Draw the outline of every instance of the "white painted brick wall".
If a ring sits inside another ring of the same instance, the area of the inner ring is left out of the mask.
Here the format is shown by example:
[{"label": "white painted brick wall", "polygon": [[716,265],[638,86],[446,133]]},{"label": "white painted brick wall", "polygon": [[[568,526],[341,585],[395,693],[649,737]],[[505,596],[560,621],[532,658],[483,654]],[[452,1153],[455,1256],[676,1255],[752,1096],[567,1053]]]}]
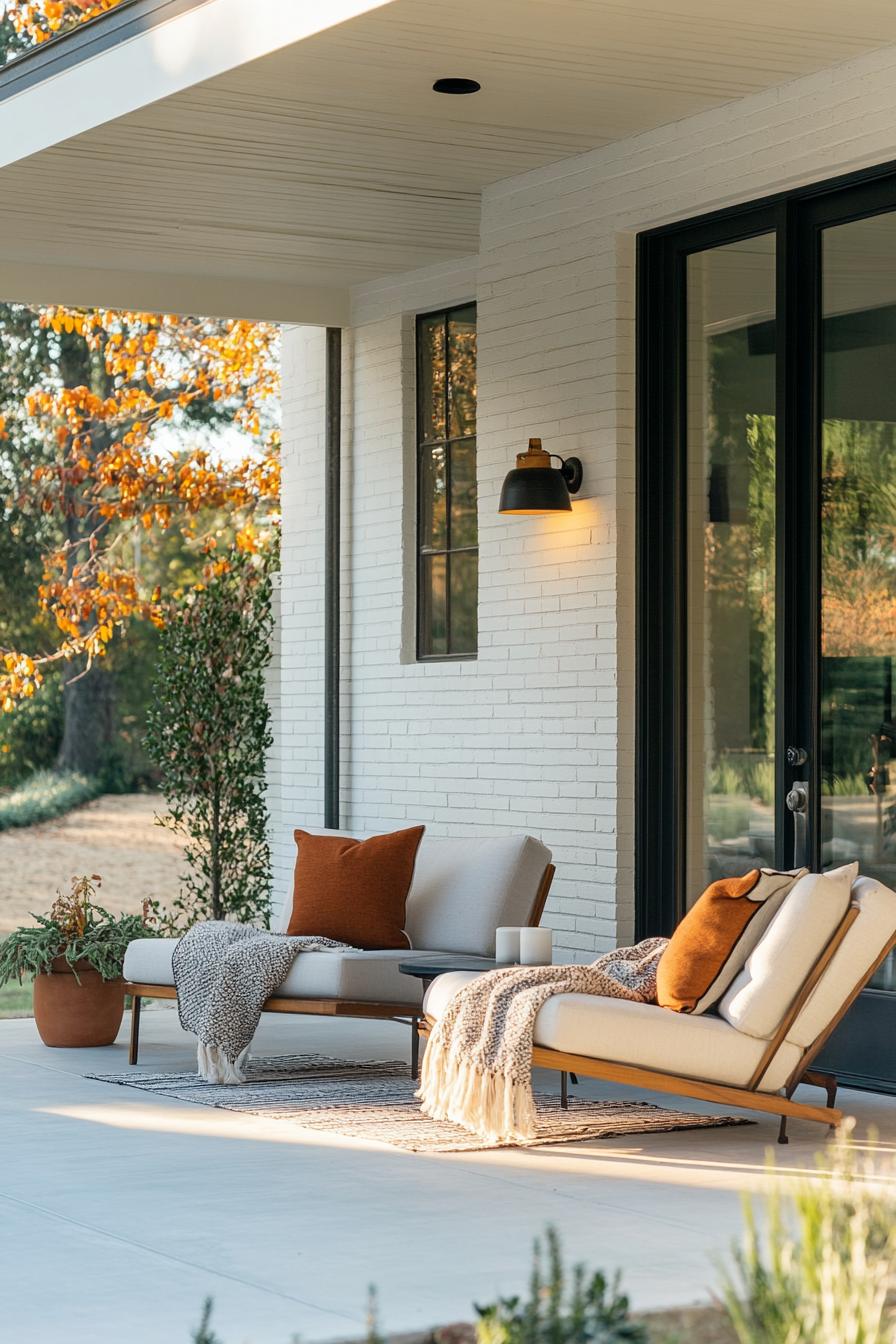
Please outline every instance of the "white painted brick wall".
[{"label": "white painted brick wall", "polygon": [[283,498],[286,523],[283,530],[279,606],[279,714],[273,725],[275,740],[273,751],[279,765],[281,793],[279,803],[270,799],[275,910],[290,890],[294,853],[292,831],[296,825],[321,825],[323,818],[324,604],[323,600],[325,344],[324,331],[317,328],[284,328],[282,346],[283,396]]},{"label": "white painted brick wall", "polygon": [[[477,834],[524,830],[541,837],[553,849],[558,872],[546,915],[564,952],[579,957],[631,937],[633,927],[634,573],[634,236],[638,230],[896,157],[896,49],[891,49],[494,186],[483,196],[480,256],[364,286],[354,295],[353,363],[345,381],[351,416],[346,445],[344,823],[362,829],[422,820],[436,833]],[[479,312],[480,655],[475,663],[417,665],[407,660],[413,496],[404,486],[413,454],[412,313],[476,295]],[[288,889],[291,825],[320,821],[322,784],[323,334],[298,328],[284,340],[284,554],[280,841],[277,847],[279,888]],[[542,435],[551,451],[583,458],[585,499],[565,518],[500,518],[495,511],[502,478],[531,434]]]}]

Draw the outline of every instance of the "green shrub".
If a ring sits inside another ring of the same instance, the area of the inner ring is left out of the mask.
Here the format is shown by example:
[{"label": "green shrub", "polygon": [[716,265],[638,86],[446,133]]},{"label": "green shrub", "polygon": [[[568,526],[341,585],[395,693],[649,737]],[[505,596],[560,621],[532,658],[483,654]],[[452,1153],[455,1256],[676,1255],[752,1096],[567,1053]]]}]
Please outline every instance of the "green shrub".
[{"label": "green shrub", "polygon": [[569,1276],[565,1271],[559,1238],[555,1229],[549,1227],[546,1232],[547,1264],[545,1268],[540,1243],[536,1240],[528,1301],[523,1302],[517,1297],[502,1299],[486,1307],[476,1306],[478,1344],[647,1344],[646,1328],[629,1319],[629,1299],[618,1291],[618,1276],[609,1282],[601,1271],[588,1275],[582,1264],[574,1266]]},{"label": "green shrub", "polygon": [[49,675],[37,696],[19,701],[14,708],[0,715],[0,788],[13,788],[25,782],[38,771],[50,771],[56,759],[62,737],[63,721],[62,695],[59,675]]},{"label": "green shrub", "polygon": [[833,775],[822,780],[822,795],[829,796],[848,797],[864,799],[869,797],[868,785],[865,776],[859,773],[844,775]]},{"label": "green shrub", "polygon": [[74,808],[97,797],[102,791],[101,782],[76,773],[55,773],[51,771],[39,771],[27,781],[0,799],[0,830],[30,826],[62,815]]},{"label": "green shrub", "polygon": [[759,1230],[752,1201],[745,1201],[746,1236],[744,1245],[733,1250],[733,1269],[723,1276],[723,1299],[740,1344],[894,1344],[896,1321],[887,1304],[887,1289],[896,1261],[896,1199],[874,1180],[870,1162],[861,1170],[847,1134],[833,1145],[833,1172],[796,1183],[784,1198],[777,1183],[765,1198],[765,1233]]},{"label": "green shrub", "polygon": [[750,767],[748,778],[748,791],[750,795],[765,804],[770,805],[774,804],[776,783],[775,776],[775,763],[770,760],[760,760]]},{"label": "green shrub", "polygon": [[229,916],[248,923],[269,921],[271,872],[265,793],[266,753],[272,741],[265,690],[265,673],[271,657],[271,556],[233,552],[219,563],[216,574],[184,595],[171,610],[161,635],[154,703],[147,716],[146,750],[158,768],[169,812],[157,820],[183,838],[188,869],[172,909],[172,917],[183,924]]},{"label": "green shrub", "polygon": [[743,773],[727,760],[722,760],[709,771],[708,790],[711,794],[731,796],[743,795],[747,793],[747,783]]}]

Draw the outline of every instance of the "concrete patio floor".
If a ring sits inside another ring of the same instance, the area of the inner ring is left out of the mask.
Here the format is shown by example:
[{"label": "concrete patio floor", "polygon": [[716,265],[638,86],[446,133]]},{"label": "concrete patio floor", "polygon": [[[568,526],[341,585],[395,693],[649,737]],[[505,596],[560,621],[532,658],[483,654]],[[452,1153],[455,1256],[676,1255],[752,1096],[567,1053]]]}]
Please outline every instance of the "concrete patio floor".
[{"label": "concrete patio floor", "polygon": [[[305,1130],[295,1125],[201,1107],[85,1079],[86,1072],[128,1070],[124,1029],[116,1046],[96,1051],[46,1050],[30,1020],[1,1022],[3,1142],[0,1273],[4,1339],[20,1344],[65,1339],[71,1344],[187,1344],[206,1296],[215,1298],[214,1324],[224,1344],[287,1344],[295,1333],[312,1342],[363,1334],[367,1285],[378,1286],[383,1328],[405,1330],[472,1317],[471,1304],[524,1288],[533,1238],[549,1221],[560,1229],[569,1256],[611,1270],[618,1268],[637,1308],[705,1300],[715,1278],[715,1264],[740,1227],[740,1194],[763,1181],[766,1152],[776,1133],[773,1119],[751,1126],[487,1153],[421,1156]],[[407,1053],[406,1029],[384,1024],[268,1017],[256,1037],[256,1053],[320,1051],[345,1057],[398,1057]],[[145,1015],[140,1066],[149,1070],[190,1069],[193,1049],[168,1008]],[[859,1092],[842,1094],[861,1134],[874,1125],[884,1146],[896,1145],[896,1100]],[[776,1150],[782,1172],[811,1171],[824,1132],[808,1123],[792,1122],[790,1147]],[[593,1095],[625,1095],[602,1084],[582,1084]]]}]

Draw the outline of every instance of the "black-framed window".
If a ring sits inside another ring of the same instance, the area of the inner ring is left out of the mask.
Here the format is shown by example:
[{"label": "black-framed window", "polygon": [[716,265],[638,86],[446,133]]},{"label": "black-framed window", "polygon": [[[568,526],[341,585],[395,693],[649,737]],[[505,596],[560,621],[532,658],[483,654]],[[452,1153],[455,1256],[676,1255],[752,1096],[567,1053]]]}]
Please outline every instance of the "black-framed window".
[{"label": "black-framed window", "polygon": [[417,658],[422,660],[476,657],[478,635],[478,540],[476,442],[476,312],[475,303],[418,316],[416,336],[417,368]]}]

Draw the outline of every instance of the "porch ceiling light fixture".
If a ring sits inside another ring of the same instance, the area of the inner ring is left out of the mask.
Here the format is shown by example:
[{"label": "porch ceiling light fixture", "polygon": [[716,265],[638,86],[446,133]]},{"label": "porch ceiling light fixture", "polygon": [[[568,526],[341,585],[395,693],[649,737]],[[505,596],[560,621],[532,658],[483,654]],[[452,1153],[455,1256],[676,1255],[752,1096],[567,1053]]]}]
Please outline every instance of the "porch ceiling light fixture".
[{"label": "porch ceiling light fixture", "polygon": [[458,77],[447,77],[438,79],[432,84],[433,91],[443,94],[459,96],[472,94],[480,91],[481,85],[474,79]]},{"label": "porch ceiling light fixture", "polygon": [[[540,514],[571,510],[571,494],[577,493],[582,483],[583,473],[581,461],[575,457],[564,459],[543,449],[541,438],[530,438],[527,451],[516,455],[516,468],[508,473],[503,483],[498,512],[504,514]],[[561,463],[559,468],[551,466],[552,457]]]}]

